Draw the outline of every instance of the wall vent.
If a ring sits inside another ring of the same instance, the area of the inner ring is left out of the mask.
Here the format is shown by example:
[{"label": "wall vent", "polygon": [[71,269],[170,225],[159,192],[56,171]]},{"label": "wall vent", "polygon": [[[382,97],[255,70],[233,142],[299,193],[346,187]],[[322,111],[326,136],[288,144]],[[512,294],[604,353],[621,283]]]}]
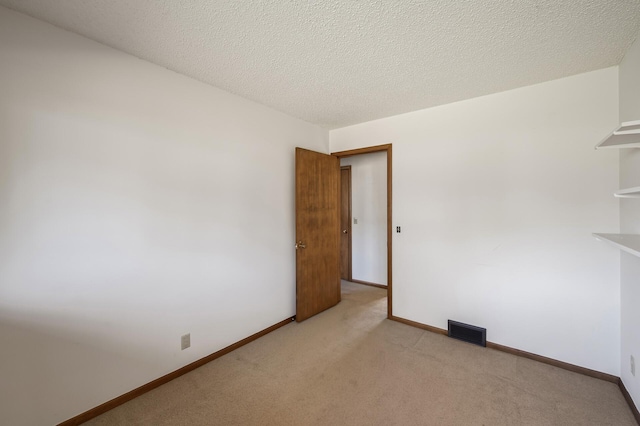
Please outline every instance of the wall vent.
[{"label": "wall vent", "polygon": [[481,346],[486,347],[486,330],[487,329],[451,320],[448,320],[448,336],[454,338],[467,342]]}]

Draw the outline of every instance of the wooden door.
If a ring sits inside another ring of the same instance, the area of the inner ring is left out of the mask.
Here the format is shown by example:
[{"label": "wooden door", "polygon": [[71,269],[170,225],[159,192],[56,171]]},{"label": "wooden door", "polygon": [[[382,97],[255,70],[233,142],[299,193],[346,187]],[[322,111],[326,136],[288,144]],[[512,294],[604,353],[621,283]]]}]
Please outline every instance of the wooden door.
[{"label": "wooden door", "polygon": [[339,200],[340,184],[340,168],[338,158],[296,147],[296,320],[300,322],[337,304],[340,300],[340,258],[339,253],[340,217]]},{"label": "wooden door", "polygon": [[340,227],[341,231],[340,251],[341,265],[341,280],[352,280],[351,257],[351,170],[351,166],[344,166],[340,168],[341,177],[340,180],[341,184],[340,199],[341,223]]}]

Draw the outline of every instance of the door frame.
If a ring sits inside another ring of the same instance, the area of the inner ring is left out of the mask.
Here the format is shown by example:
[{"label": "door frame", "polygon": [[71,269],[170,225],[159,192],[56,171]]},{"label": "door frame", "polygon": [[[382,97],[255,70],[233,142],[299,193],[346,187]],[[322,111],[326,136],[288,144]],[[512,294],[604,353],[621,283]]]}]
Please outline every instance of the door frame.
[{"label": "door frame", "polygon": [[[348,263],[347,280],[352,281],[352,216],[352,192],[351,169],[351,165],[345,166],[340,166],[341,178],[341,210],[342,208],[342,171],[348,171],[349,178],[348,185],[348,224],[347,228],[348,242],[347,257],[348,255]],[[342,215],[342,209],[341,212]],[[341,248],[342,251],[342,245]],[[342,276],[342,270],[341,273]]]},{"label": "door frame", "polygon": [[377,152],[386,152],[387,156],[387,318],[392,319],[392,253],[392,167],[392,144],[381,145],[373,146],[350,150],[335,152],[330,153],[339,159],[359,155]]}]

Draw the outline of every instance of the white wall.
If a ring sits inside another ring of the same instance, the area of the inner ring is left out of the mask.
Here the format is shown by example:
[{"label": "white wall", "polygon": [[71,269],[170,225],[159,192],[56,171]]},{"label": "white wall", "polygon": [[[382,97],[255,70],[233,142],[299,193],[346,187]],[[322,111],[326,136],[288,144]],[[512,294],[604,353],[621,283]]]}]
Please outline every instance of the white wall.
[{"label": "white wall", "polygon": [[594,151],[594,147],[618,121],[618,71],[615,67],[555,81],[330,131],[332,152],[389,143],[393,144],[393,226],[402,225],[402,234],[393,233],[393,313],[397,316],[446,329],[448,318],[488,328],[487,340],[615,375],[619,375],[620,308],[618,251],[590,236],[592,232],[618,232],[618,203],[611,195],[618,185],[618,152]]},{"label": "white wall", "polygon": [[[640,258],[621,251],[621,377],[627,389],[634,400],[636,407],[640,407]],[[627,53],[620,66],[620,121],[640,120],[640,41],[636,41]],[[620,188],[640,186],[640,149],[622,149],[620,153]],[[621,232],[640,234],[640,199],[620,199]],[[630,369],[630,358],[632,354],[636,360],[636,376],[632,375]]]},{"label": "white wall", "polygon": [[[329,152],[327,131],[6,9],[0,7],[0,343],[0,424],[38,425],[59,423],[295,314],[294,209],[294,146]],[[191,332],[192,348],[180,352],[180,335]]]},{"label": "white wall", "polygon": [[351,165],[352,193],[352,218],[357,219],[358,223],[352,220],[352,279],[378,284],[387,285],[387,157],[386,151],[341,158],[341,165]]}]

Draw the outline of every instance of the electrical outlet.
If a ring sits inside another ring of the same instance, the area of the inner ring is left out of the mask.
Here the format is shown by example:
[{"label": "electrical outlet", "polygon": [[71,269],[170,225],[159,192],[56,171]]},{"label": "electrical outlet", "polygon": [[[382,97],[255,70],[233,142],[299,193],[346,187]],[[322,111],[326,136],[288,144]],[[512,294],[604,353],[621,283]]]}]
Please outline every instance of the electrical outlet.
[{"label": "electrical outlet", "polygon": [[630,358],[630,367],[632,375],[635,376],[635,359],[633,355],[631,355]]},{"label": "electrical outlet", "polygon": [[181,350],[184,350],[190,347],[190,333],[186,334],[181,337]]}]

